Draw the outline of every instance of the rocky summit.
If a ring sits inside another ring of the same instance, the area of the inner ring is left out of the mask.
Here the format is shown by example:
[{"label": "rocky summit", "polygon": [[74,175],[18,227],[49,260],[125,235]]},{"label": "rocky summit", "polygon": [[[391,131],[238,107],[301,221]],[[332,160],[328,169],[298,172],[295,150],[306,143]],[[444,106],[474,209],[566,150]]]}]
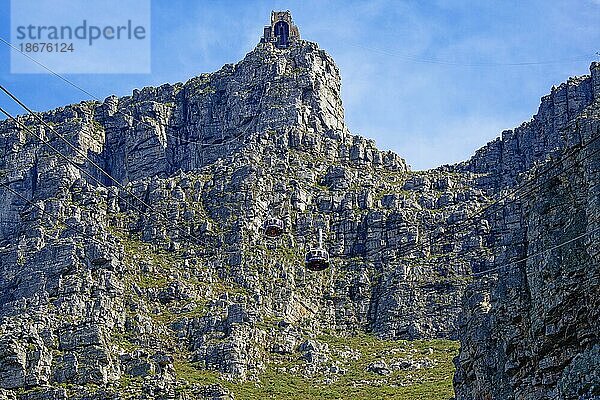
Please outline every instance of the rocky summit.
[{"label": "rocky summit", "polygon": [[[288,13],[275,13],[260,43],[240,62],[180,83],[135,90],[131,96],[86,102],[0,122],[0,400],[327,398],[588,399],[600,395],[600,298],[598,258],[600,254],[600,64],[592,63],[590,75],[570,79],[544,97],[534,118],[483,147],[468,161],[427,171],[411,171],[400,155],[378,150],[373,141],[351,133],[345,125],[339,71],[332,58],[314,43],[302,40]],[[317,246],[321,230],[330,268],[315,272],[305,267],[305,254]],[[282,235],[265,235],[265,221],[273,219],[282,223]]]}]

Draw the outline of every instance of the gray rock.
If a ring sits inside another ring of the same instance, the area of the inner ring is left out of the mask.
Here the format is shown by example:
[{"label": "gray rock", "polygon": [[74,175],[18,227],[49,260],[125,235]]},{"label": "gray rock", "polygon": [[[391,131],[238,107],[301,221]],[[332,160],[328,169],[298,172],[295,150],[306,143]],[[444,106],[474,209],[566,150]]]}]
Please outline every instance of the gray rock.
[{"label": "gray rock", "polygon": [[382,360],[378,360],[369,364],[366,368],[366,371],[371,372],[373,372],[380,375],[387,375],[391,373],[391,371],[386,362]]}]

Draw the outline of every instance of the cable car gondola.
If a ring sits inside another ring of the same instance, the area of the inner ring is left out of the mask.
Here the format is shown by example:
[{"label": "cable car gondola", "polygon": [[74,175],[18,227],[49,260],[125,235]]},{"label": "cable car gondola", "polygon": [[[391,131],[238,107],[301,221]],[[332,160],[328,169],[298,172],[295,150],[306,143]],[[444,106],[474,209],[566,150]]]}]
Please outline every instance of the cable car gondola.
[{"label": "cable car gondola", "polygon": [[323,230],[319,229],[319,244],[317,248],[312,248],[307,252],[305,260],[305,265],[308,270],[315,271],[322,271],[328,268],[330,264],[329,261],[329,255],[327,251],[323,248],[322,243],[322,231]]},{"label": "cable car gondola", "polygon": [[263,232],[266,237],[271,238],[278,238],[283,234],[284,230],[284,225],[283,221],[277,218],[269,218],[264,222],[263,227]]}]

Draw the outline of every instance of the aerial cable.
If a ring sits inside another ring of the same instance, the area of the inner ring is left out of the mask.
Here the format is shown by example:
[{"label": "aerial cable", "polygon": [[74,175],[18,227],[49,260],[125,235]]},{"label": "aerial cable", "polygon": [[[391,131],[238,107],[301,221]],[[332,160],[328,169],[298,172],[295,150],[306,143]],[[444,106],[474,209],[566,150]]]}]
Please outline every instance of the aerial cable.
[{"label": "aerial cable", "polygon": [[[87,171],[81,166],[68,157],[63,154],[50,143],[41,136],[36,134],[30,129],[1,107],[0,108],[0,112],[4,114],[19,127],[27,132],[39,140],[64,160],[73,165],[85,175],[100,186],[104,188],[109,189],[101,181]],[[160,226],[161,224],[159,221],[153,218],[148,214],[148,210],[145,212],[122,196],[119,196],[130,206],[141,214],[141,216],[146,216],[151,221]],[[175,224],[173,227],[184,234],[184,236],[193,239],[196,243],[200,240],[193,235],[186,232]],[[151,206],[149,210],[153,211],[160,215],[162,215],[154,210]]]},{"label": "aerial cable", "polygon": [[[19,52],[30,60],[66,83],[94,99],[102,103],[102,100],[88,91],[84,89],[65,77],[51,69],[42,63],[36,60],[27,54],[21,51],[5,40],[0,37],[0,40],[14,50]],[[210,147],[222,146],[236,141],[246,134],[252,123],[247,123],[245,128],[237,135],[229,140],[222,143],[202,143],[198,141],[192,141],[172,135],[165,131],[166,135],[184,143],[200,145],[202,149]],[[61,135],[37,116],[32,110],[27,107],[13,95],[2,87],[2,90],[6,93],[36,118],[53,131],[58,136],[65,140]],[[143,121],[138,120],[131,115],[125,113],[117,109],[116,112],[141,124],[154,129],[154,127]],[[24,128],[31,133],[27,127],[19,122],[11,115],[1,109],[0,110],[13,121]],[[85,156],[83,156],[87,159],[113,181],[119,185],[119,183],[105,171]],[[105,187],[102,183],[86,172],[82,171],[100,185]],[[153,210],[153,208],[138,198],[147,208]],[[237,253],[240,251],[227,251],[226,253]],[[144,215],[144,212],[135,207],[134,208]],[[261,104],[265,96],[261,96],[260,100]],[[192,236],[197,242],[198,238]],[[65,141],[71,146],[71,142]],[[43,141],[41,137],[37,138]],[[186,236],[190,235],[184,232]],[[63,155],[57,151],[58,154]],[[73,164],[77,167],[79,165]],[[221,135],[224,136],[221,131]]]},{"label": "aerial cable", "polygon": [[[587,142],[578,144],[570,148],[566,149],[564,156],[557,160],[551,161],[544,171],[536,171],[535,175],[533,178],[525,180],[505,194],[470,217],[473,218],[480,215],[496,203],[508,199],[510,200],[511,196],[515,195],[518,191],[527,187],[527,186],[534,185],[536,180],[550,171],[554,168],[562,164],[569,159],[579,154],[575,149],[583,149],[600,139],[600,133]],[[544,183],[548,182],[548,180],[543,182]],[[515,200],[511,200],[513,203]],[[572,165],[578,164],[576,163]]]},{"label": "aerial cable", "polygon": [[[563,175],[574,167],[582,164],[582,162],[592,157],[600,152],[600,146],[599,148],[579,159],[575,159],[574,162],[566,166],[562,164],[573,155],[582,154],[575,151],[570,152],[570,156],[551,164],[551,166],[547,170],[540,174],[536,174],[536,176],[526,181],[526,182],[533,183],[547,172],[556,167],[562,167],[562,169],[556,174],[550,176],[546,179],[536,184],[524,191],[519,193],[518,192],[512,193],[516,196],[513,199],[506,196],[503,197],[509,201],[503,203],[502,206],[506,206],[507,204],[511,204],[523,199],[537,190],[542,188],[542,186]],[[478,212],[473,216],[468,219],[470,219],[482,214],[482,212]],[[451,233],[456,234],[461,231],[460,230]],[[582,148],[586,147],[593,141],[591,141]],[[594,141],[600,137],[600,135],[594,138]],[[522,188],[526,188],[527,185],[523,185]],[[490,208],[491,207],[486,207],[483,211]],[[462,233],[468,233],[467,231]]]},{"label": "aerial cable", "polygon": [[[47,212],[44,208],[17,192],[4,183],[0,182],[0,186],[10,192],[14,195],[18,197],[30,205],[39,209],[42,214],[49,217],[51,220],[55,220],[63,224],[68,228],[97,243],[104,247],[107,244],[106,241],[102,241],[91,235],[87,233],[83,230],[69,223],[65,220],[56,216],[53,216]],[[57,226],[56,223],[53,223],[54,226]],[[20,222],[22,225],[23,221]]]},{"label": "aerial cable", "polygon": [[[114,182],[123,190],[141,202],[144,206],[158,214],[160,214],[149,205],[134,194],[129,191],[113,177],[109,173],[105,171],[96,163],[92,160],[88,158],[86,154],[73,145],[42,119],[32,110],[28,107],[7,89],[0,85],[0,89],[1,89],[18,104],[26,110],[45,126],[59,137],[72,148],[81,155],[105,175]],[[234,138],[234,140],[244,135],[252,125],[249,121],[239,135]],[[99,181],[84,170],[81,171],[83,172],[101,186],[106,187],[103,183]],[[17,124],[21,124],[14,117],[3,110],[2,112]],[[146,213],[134,206],[125,199],[124,200],[144,216]],[[199,239],[193,235],[187,234],[185,231],[183,235],[191,237],[197,242]],[[69,161],[79,169],[81,169],[79,165],[69,160],[66,161]],[[160,225],[156,220],[149,216],[149,219]],[[135,119],[134,120],[146,125],[151,126]],[[54,150],[62,156],[62,153],[55,149]],[[82,89],[85,93],[90,94],[90,93]],[[34,134],[39,139],[43,141],[40,137]],[[228,143],[221,143],[222,146]],[[61,75],[55,73],[55,75],[59,76]],[[262,96],[260,100],[262,102],[263,98]],[[52,147],[47,142],[46,144]],[[25,127],[23,123],[21,126]],[[32,132],[26,128],[27,131]]]},{"label": "aerial cable", "polygon": [[[36,138],[54,152],[61,158],[74,166],[90,179],[99,185],[106,188],[106,186],[97,178],[84,169],[71,159],[63,154],[55,147],[48,141],[43,138],[42,136],[35,133],[28,127],[16,118],[1,107],[0,108],[0,112],[6,116],[20,128],[24,130],[32,136]],[[136,206],[132,204],[130,204],[134,209],[143,214],[142,210]]]},{"label": "aerial cable", "polygon": [[[131,196],[145,207],[159,214],[155,209],[128,189],[115,178],[94,161],[88,157],[86,153],[73,144],[46,122],[36,113],[27,106],[23,102],[7,89],[4,86],[0,85],[0,89],[10,97],[14,101],[52,132],[77,153],[83,157],[100,172],[110,179],[120,189]],[[144,215],[145,213],[138,208],[135,208]],[[15,117],[9,116],[14,121],[15,121]],[[106,186],[100,183],[101,186],[106,187]],[[246,130],[249,126],[251,125],[247,125]],[[75,166],[79,166],[76,163]],[[98,183],[98,180],[94,181]],[[3,111],[6,116],[7,114]],[[37,138],[41,140],[40,137]]]},{"label": "aerial cable", "polygon": [[[478,277],[510,267],[515,266],[530,259],[563,247],[579,240],[583,238],[594,234],[600,232],[600,226],[590,231],[585,232],[558,244],[523,257],[522,258],[514,259],[506,263],[483,271],[473,272],[467,275],[460,275],[460,277],[468,278],[473,277]],[[510,243],[504,247],[522,244],[521,241],[517,243]],[[418,282],[429,282],[424,280]],[[599,222],[598,220],[593,222]]]},{"label": "aerial cable", "polygon": [[[460,275],[466,277],[474,277],[483,276],[488,274],[492,272],[499,271],[505,268],[510,267],[514,265],[516,266],[521,263],[535,257],[565,246],[576,241],[600,231],[600,227],[591,230],[593,231],[586,232],[575,237],[567,240],[559,244],[543,250],[531,254],[519,259],[515,259],[507,263],[481,271],[476,272],[472,272],[467,275]],[[513,246],[523,244],[522,242],[517,242],[509,244],[502,246],[506,247]],[[459,275],[459,274],[452,271],[447,271],[455,276]],[[592,222],[599,222],[597,220]]]},{"label": "aerial cable", "polygon": [[398,53],[393,51],[363,45],[355,43],[346,42],[344,43],[356,48],[360,48],[381,54],[396,57],[411,62],[427,64],[432,64],[450,66],[473,67],[498,67],[509,66],[513,67],[551,65],[569,64],[577,62],[589,61],[589,57],[558,60],[533,61],[513,62],[460,62],[440,59],[428,58],[423,58],[418,56]]},{"label": "aerial cable", "polygon": [[[568,149],[564,156],[557,160],[551,161],[547,167],[542,171],[536,173],[534,177],[526,180],[510,190],[499,198],[486,205],[473,214],[457,224],[456,226],[448,226],[448,229],[453,229],[452,235],[456,235],[460,233],[470,233],[464,229],[470,229],[482,219],[475,219],[502,201],[507,200],[509,201],[502,204],[503,208],[507,204],[511,204],[523,199],[527,195],[540,188],[545,184],[563,174],[573,167],[600,152],[600,148],[576,161],[566,167],[562,164],[574,156],[581,154],[580,151],[600,139],[600,135],[597,135],[587,142]],[[398,249],[398,251],[405,252],[409,252],[418,249],[423,249],[426,243],[412,244],[405,248]],[[540,183],[536,183],[537,180],[551,171],[555,168],[563,166],[562,170]],[[438,244],[444,236],[444,233],[437,239],[432,241],[431,244]],[[524,189],[528,191],[519,192]]]},{"label": "aerial cable", "polygon": [[[15,51],[17,51],[30,60],[50,73],[76,89],[89,96],[93,99],[103,104],[103,100],[73,82],[32,57],[11,44],[11,43],[0,37],[0,41],[8,46]],[[235,136],[229,140],[222,143],[203,143],[199,141],[192,141],[170,134],[165,129],[165,135],[178,140],[183,143],[201,145],[203,149],[212,147],[223,146],[236,141],[244,135],[250,125],[248,124],[244,130],[240,134]],[[152,129],[156,128],[155,127],[128,114],[118,109],[117,108],[116,112],[132,120],[133,121],[146,126]],[[222,132],[220,136],[224,136]],[[263,98],[261,96],[261,103]]]},{"label": "aerial cable", "polygon": [[106,171],[94,161],[88,157],[86,153],[76,146],[74,145],[62,135],[58,133],[55,129],[43,120],[38,114],[33,111],[20,100],[12,93],[2,85],[0,83],[0,89],[38,121],[52,132],[77,153],[83,157],[100,172],[102,173],[118,186],[118,188],[130,195],[144,206],[148,208],[152,208],[146,202],[124,187],[119,181]]},{"label": "aerial cable", "polygon": [[[580,159],[576,159],[571,165],[565,166],[561,164],[575,155],[581,154],[581,150],[595,142],[600,136],[600,134],[577,148],[571,148],[571,151],[560,159],[552,163],[550,167],[538,174],[533,178],[520,185],[522,188],[527,186],[527,183],[531,183],[548,172],[553,168],[559,166],[563,167],[561,171],[542,182],[534,186],[526,192],[520,193],[514,198],[510,199],[510,203],[514,202],[533,192],[552,180],[562,175],[575,166],[580,164],[584,161],[599,153],[600,153],[600,148],[586,155]],[[473,272],[468,275],[464,275],[464,277],[478,276],[483,275],[526,260],[548,251],[554,250],[600,230],[599,228],[589,232],[578,236],[551,248],[542,251],[518,260],[511,261],[510,263],[496,267],[483,271]],[[439,239],[445,237],[442,235],[438,240],[432,241],[430,236],[428,236],[429,240],[427,243],[422,242],[416,245],[410,245],[409,251],[414,250],[419,248],[423,249],[426,244],[430,244],[430,249],[433,244],[441,243]],[[394,250],[398,251],[398,249],[382,249],[375,254],[380,254],[387,250]],[[445,241],[444,244],[455,243],[456,240]],[[494,201],[490,206],[498,203],[498,201]],[[451,232],[454,235],[461,231]],[[402,248],[401,252],[406,252]]]},{"label": "aerial cable", "polygon": [[599,227],[579,235],[571,239],[565,241],[559,244],[543,250],[541,250],[532,254],[516,260],[511,261],[505,264],[482,271],[470,274],[470,275],[475,276],[480,276],[488,274],[488,273],[498,271],[504,268],[524,262],[534,257],[547,253],[565,246],[576,241],[600,231],[600,227]]}]

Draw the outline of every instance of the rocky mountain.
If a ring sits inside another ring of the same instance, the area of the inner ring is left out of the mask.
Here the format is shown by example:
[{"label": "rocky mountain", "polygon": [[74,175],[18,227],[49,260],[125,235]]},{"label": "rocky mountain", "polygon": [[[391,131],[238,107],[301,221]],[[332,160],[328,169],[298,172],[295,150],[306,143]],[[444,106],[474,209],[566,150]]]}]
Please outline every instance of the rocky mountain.
[{"label": "rocky mountain", "polygon": [[[566,393],[597,394],[598,354],[598,278],[594,239],[598,201],[594,157],[585,158],[592,148],[580,144],[598,136],[599,65],[592,65],[592,75],[571,80],[545,97],[535,118],[480,150],[469,162],[428,171],[411,171],[397,154],[378,150],[373,141],[352,134],[344,123],[339,70],[330,56],[313,43],[298,38],[285,48],[264,40],[240,62],[180,83],[133,91],[132,96],[85,102],[0,124],[0,399],[231,398],[227,382],[267,385],[259,377],[272,370],[308,377],[323,385],[346,378],[355,386],[403,387],[413,370],[436,367],[451,349],[451,344],[420,348],[422,342],[392,342],[401,339],[461,339],[455,383],[458,398],[559,398]],[[304,267],[304,253],[316,243],[318,228],[323,231],[332,266],[323,272],[311,272]],[[530,194],[476,216],[486,205],[524,183],[540,181]],[[346,367],[384,343],[401,346],[373,353],[364,372],[378,378],[377,382],[352,377]],[[282,218],[286,233],[276,240],[264,237],[261,226],[268,217]],[[545,182],[538,175],[570,151],[575,156],[556,167],[565,171],[559,178]],[[563,239],[574,238],[585,231],[591,234],[549,254],[535,255]],[[474,278],[476,273],[531,255],[528,261]],[[273,360],[301,360],[292,366],[273,367]]]}]

